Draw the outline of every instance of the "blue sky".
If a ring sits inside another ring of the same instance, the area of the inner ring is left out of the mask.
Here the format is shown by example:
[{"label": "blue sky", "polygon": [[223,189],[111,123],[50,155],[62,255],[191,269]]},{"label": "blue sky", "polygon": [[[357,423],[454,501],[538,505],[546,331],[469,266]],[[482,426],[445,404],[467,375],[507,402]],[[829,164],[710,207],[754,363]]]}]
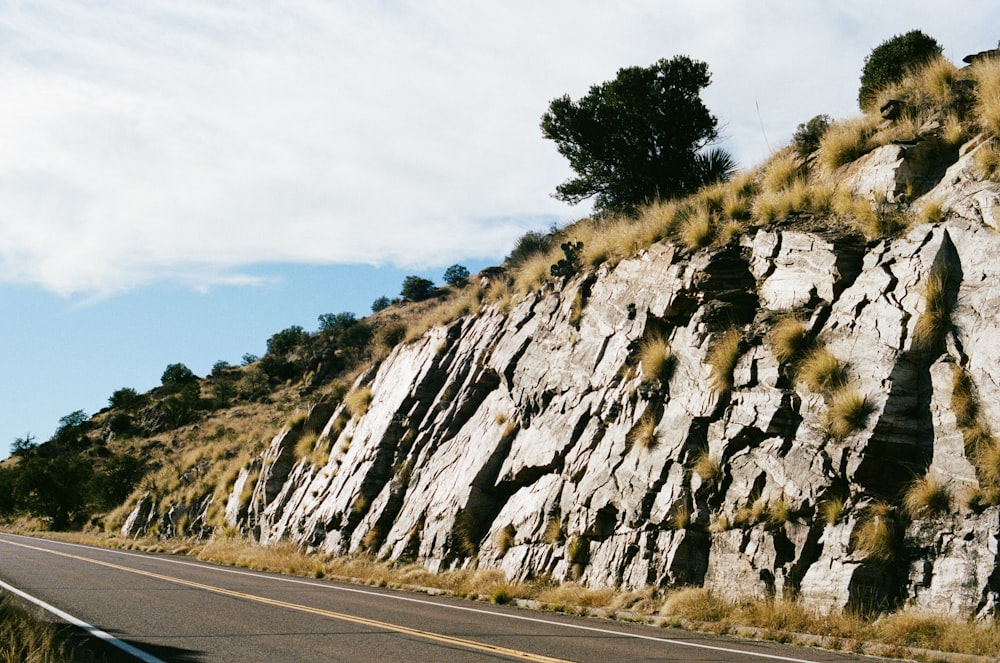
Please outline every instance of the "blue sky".
[{"label": "blue sky", "polygon": [[262,353],[268,335],[294,324],[313,330],[321,313],[351,311],[363,316],[377,295],[397,295],[404,276],[415,273],[439,282],[446,266],[460,262],[473,270],[501,261],[518,235],[585,216],[587,206],[569,207],[549,195],[571,172],[537,126],[549,100],[566,92],[576,98],[620,69],[683,53],[708,63],[714,80],[702,97],[720,120],[725,146],[748,168],[788,141],[797,124],[823,112],[839,118],[854,115],[858,78],[866,53],[887,38],[916,28],[936,37],[952,60],[996,45],[1000,11],[993,2],[803,2],[799,0],[672,2],[636,1],[382,2],[130,0],[100,2],[0,0],[0,298],[5,324],[0,325],[0,457],[14,438],[29,433],[46,440],[62,416],[75,410],[98,411],[117,387],[151,388],[167,364],[180,361],[203,375],[218,358],[237,363],[244,352]]}]

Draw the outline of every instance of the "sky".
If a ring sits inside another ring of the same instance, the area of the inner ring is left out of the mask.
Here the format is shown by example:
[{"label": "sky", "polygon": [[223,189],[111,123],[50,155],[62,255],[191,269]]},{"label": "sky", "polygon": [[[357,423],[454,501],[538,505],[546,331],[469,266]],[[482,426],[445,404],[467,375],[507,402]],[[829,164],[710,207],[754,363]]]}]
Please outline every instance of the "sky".
[{"label": "sky", "polygon": [[681,54],[707,63],[713,79],[701,96],[720,123],[721,144],[747,169],[789,141],[797,125],[822,112],[838,119],[857,115],[856,96],[864,58],[879,42],[917,28],[935,37],[951,60],[997,46],[1000,4],[978,0],[893,1],[713,0],[690,1],[508,0],[503,2],[250,0],[0,0],[0,406],[0,458],[16,437],[49,438],[62,416],[79,409],[94,414],[117,388],[152,389],[169,363],[181,362],[203,376],[218,359],[238,364],[244,353],[263,354],[268,336],[294,324],[315,331],[319,314],[348,311],[363,317],[376,297],[397,295],[404,277],[413,273],[441,283],[444,269],[457,262],[474,271],[502,261],[518,236],[587,216],[587,203],[572,207],[551,197],[553,190],[573,173],[538,127],[550,100],[565,93],[576,99],[623,68]]}]

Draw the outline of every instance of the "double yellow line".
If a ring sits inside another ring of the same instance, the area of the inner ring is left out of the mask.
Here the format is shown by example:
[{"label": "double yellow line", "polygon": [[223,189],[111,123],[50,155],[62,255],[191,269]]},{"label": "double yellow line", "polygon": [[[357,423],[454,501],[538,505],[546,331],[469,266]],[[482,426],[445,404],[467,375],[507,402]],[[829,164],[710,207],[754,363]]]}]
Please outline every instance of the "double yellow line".
[{"label": "double yellow line", "polygon": [[389,623],[264,597],[196,582],[185,579],[137,569],[67,553],[5,540],[1,542],[7,544],[93,564],[217,594],[329,618],[365,626],[399,633],[439,643],[535,663],[571,663],[563,659],[558,659],[522,651]]}]

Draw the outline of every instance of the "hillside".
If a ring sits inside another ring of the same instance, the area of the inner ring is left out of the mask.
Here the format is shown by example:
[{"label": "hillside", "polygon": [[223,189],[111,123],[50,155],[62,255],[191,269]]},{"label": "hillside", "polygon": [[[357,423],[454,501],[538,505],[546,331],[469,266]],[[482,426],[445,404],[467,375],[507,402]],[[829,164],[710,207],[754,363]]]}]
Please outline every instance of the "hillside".
[{"label": "hillside", "polygon": [[[143,410],[112,409],[95,416],[74,448],[88,448],[98,466],[120,456],[144,459],[121,506],[96,513],[94,524],[130,535],[248,535],[262,543],[291,540],[310,550],[418,562],[430,569],[498,568],[510,579],[549,577],[595,587],[706,586],[722,597],[786,596],[823,610],[912,607],[959,616],[995,617],[1000,603],[1000,441],[1000,367],[993,353],[1000,336],[1000,183],[1000,60],[986,59],[964,70],[940,60],[882,95],[902,111],[831,124],[813,144],[802,138],[757,169],[683,199],[649,206],[634,217],[587,219],[549,235],[524,237],[506,263],[426,303],[393,306],[366,321],[364,343],[331,336],[302,337],[269,359],[289,368],[257,391],[242,391],[261,366],[226,367],[188,391],[192,412],[178,425],[112,425],[124,413],[132,424],[182,392],[147,394]],[[231,402],[208,407],[222,378],[234,380]]]}]

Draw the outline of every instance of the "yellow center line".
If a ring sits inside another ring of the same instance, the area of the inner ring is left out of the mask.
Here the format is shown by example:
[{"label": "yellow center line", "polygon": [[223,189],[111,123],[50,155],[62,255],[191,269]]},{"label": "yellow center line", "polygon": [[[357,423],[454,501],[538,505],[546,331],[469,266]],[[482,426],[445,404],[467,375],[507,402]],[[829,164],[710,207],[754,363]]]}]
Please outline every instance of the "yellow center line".
[{"label": "yellow center line", "polygon": [[395,632],[441,643],[537,663],[572,663],[564,659],[559,659],[489,644],[389,623],[264,597],[200,583],[176,577],[132,568],[116,564],[7,540],[2,540],[7,544],[89,563],[231,597],[362,625]]}]

